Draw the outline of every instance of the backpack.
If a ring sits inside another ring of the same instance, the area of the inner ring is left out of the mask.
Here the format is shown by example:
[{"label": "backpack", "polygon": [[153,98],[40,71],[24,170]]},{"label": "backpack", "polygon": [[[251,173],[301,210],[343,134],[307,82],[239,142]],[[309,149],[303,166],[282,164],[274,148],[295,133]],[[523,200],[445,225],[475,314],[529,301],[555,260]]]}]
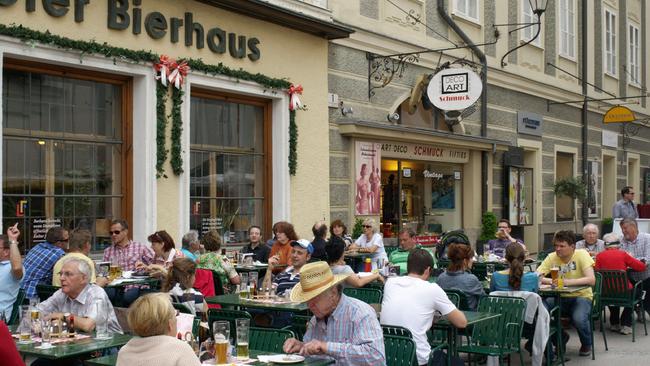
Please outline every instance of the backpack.
[{"label": "backpack", "polygon": [[438,245],[436,247],[436,255],[437,259],[447,260],[447,249],[450,244],[456,243],[470,245],[468,238],[462,230],[453,230],[455,231],[450,231],[443,234]]}]

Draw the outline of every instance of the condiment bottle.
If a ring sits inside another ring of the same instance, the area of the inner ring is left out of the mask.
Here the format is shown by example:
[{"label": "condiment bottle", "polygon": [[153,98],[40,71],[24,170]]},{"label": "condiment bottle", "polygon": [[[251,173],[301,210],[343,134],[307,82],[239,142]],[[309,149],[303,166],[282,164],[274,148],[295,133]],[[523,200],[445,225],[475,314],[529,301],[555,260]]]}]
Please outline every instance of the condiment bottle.
[{"label": "condiment bottle", "polygon": [[364,272],[370,272],[372,271],[372,267],[371,258],[366,258],[365,261],[364,268]]}]

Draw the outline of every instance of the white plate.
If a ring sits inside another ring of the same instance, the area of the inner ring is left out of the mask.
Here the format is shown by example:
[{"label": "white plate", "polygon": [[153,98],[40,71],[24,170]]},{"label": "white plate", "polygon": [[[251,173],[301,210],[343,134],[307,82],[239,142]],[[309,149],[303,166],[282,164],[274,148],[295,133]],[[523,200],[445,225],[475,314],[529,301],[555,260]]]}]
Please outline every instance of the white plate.
[{"label": "white plate", "polygon": [[280,355],[276,355],[266,356],[266,359],[270,362],[276,363],[279,364],[291,364],[303,362],[306,359],[302,356],[294,354],[290,355],[278,354]]}]

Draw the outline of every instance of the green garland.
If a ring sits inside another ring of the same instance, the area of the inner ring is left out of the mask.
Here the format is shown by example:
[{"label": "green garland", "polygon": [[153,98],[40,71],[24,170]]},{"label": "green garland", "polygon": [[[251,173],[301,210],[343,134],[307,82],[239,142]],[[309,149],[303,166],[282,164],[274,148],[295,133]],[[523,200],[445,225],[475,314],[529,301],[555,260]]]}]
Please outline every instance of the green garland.
[{"label": "green garland", "polygon": [[[64,49],[71,49],[81,51],[80,60],[87,54],[99,54],[112,59],[114,64],[118,61],[138,63],[142,62],[157,63],[161,57],[152,51],[138,50],[136,51],[93,41],[76,40],[52,34],[48,31],[44,32],[38,31],[19,25],[12,24],[8,25],[0,24],[0,35],[16,38],[32,45],[36,42]],[[210,75],[221,75],[241,80],[253,81],[270,89],[287,89],[292,84],[286,79],[273,78],[259,73],[254,74],[241,69],[232,69],[220,63],[216,65],[205,64],[201,59],[185,59],[192,70]],[[164,176],[162,166],[167,156],[167,151],[161,141],[164,141],[164,132],[160,135],[161,122],[167,123],[166,119],[160,115],[160,108],[166,104],[166,88],[163,94],[157,86],[157,143],[158,149],[156,170],[158,177]],[[183,173],[180,155],[180,136],[183,129],[179,126],[176,135],[174,131],[176,123],[182,123],[180,119],[180,105],[182,101],[180,96],[173,96],[172,100],[178,99],[172,107],[172,118],[174,119],[174,110],[178,108],[178,119],[172,121],[172,167],[175,174]],[[297,126],[295,122],[295,111],[291,111],[289,133],[290,137],[289,156],[289,170],[291,175],[295,175],[297,163]]]},{"label": "green garland", "polygon": [[179,175],[183,172],[183,160],[181,154],[182,151],[180,142],[182,133],[182,129],[181,106],[183,102],[182,98],[184,94],[182,90],[172,87],[172,110],[171,117],[172,121],[171,136],[172,143],[171,152],[171,158],[170,162],[174,174]]},{"label": "green garland", "polygon": [[157,99],[156,104],[156,110],[157,126],[156,135],[157,151],[156,178],[167,177],[164,173],[164,163],[167,159],[168,151],[165,145],[166,128],[167,124],[166,107],[166,97],[168,88],[157,82],[156,91],[156,95]]}]

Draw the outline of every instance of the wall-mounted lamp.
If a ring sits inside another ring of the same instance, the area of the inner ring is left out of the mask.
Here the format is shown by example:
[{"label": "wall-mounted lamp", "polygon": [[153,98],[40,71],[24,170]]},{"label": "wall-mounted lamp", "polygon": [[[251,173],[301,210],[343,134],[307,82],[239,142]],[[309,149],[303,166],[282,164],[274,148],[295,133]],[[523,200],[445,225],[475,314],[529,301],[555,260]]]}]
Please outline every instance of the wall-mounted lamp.
[{"label": "wall-mounted lamp", "polygon": [[494,27],[503,26],[518,26],[518,27],[508,32],[510,34],[529,27],[537,25],[537,32],[527,41],[510,50],[505,54],[503,56],[501,60],[501,67],[503,68],[506,64],[505,60],[507,56],[511,53],[524,46],[532,42],[537,39],[541,31],[541,18],[545,11],[548,5],[548,0],[527,0],[530,6],[531,11],[537,18],[537,20],[532,22],[526,23],[517,23],[499,24],[495,24]]},{"label": "wall-mounted lamp", "polygon": [[341,101],[339,105],[341,113],[343,116],[347,116],[353,114],[354,112],[352,108],[350,107],[345,107],[343,101]]}]

